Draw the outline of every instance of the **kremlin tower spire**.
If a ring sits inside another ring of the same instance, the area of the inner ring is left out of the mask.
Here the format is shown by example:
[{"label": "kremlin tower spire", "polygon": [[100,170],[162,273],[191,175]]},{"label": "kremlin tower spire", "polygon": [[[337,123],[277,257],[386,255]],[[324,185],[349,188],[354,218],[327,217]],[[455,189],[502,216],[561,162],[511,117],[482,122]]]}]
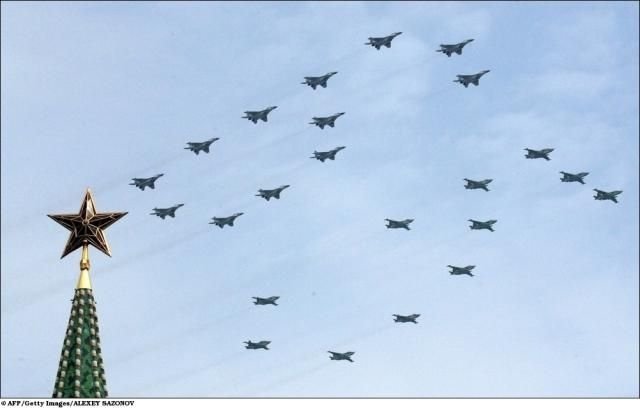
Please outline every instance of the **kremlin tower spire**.
[{"label": "kremlin tower spire", "polygon": [[102,359],[98,325],[98,320],[90,277],[89,245],[93,246],[107,255],[112,256],[103,230],[128,213],[97,213],[91,192],[88,188],[78,214],[48,215],[71,232],[61,258],[82,246],[82,256],[80,262],[80,274],[76,287],[54,387],[53,398],[103,398],[108,396],[105,372]]}]

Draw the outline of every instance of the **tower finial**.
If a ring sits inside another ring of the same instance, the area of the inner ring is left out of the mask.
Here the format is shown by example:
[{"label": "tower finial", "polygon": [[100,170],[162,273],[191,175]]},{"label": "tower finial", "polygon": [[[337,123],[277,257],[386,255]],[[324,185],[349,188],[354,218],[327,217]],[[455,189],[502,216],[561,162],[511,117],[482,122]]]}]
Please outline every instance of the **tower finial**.
[{"label": "tower finial", "polygon": [[80,275],[75,289],[92,289],[90,277],[89,273],[90,267],[89,255],[88,246],[89,245],[87,241],[84,241],[82,249],[82,256],[80,262]]}]

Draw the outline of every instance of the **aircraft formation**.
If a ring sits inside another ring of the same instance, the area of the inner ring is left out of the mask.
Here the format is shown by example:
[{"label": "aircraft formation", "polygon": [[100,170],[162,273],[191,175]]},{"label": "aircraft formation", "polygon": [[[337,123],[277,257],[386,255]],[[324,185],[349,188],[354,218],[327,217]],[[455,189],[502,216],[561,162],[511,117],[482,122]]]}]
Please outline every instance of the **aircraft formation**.
[{"label": "aircraft formation", "polygon": [[[339,72],[333,71],[320,76],[305,76],[301,84],[309,86],[315,91],[318,87],[327,88],[329,80]],[[268,123],[268,115],[279,106],[271,106],[262,110],[252,111],[245,111],[242,117],[256,124],[260,121]],[[369,37],[365,45],[369,45],[380,51],[382,47],[391,48],[392,41],[403,32],[397,32],[383,37]],[[483,70],[475,74],[458,74],[453,82],[461,83],[466,89],[471,84],[479,87],[479,80],[491,70]],[[475,40],[468,39],[459,43],[451,44],[440,44],[440,49],[436,50],[450,58],[453,54],[462,55],[464,47]],[[313,117],[309,123],[318,127],[323,131],[326,126],[334,129],[336,120],[346,113],[339,112],[332,115],[323,117]],[[185,149],[198,155],[201,151],[208,154],[212,144],[221,138],[214,137],[205,141],[197,142],[187,142]],[[144,191],[146,187],[154,190],[156,181],[165,174],[160,173],[154,176],[146,178],[133,178],[130,184]],[[268,201],[273,198],[279,200],[283,191],[291,185],[282,185],[272,189],[259,189],[255,195]],[[537,150],[525,147],[525,159],[542,159],[549,161],[554,148],[544,148]],[[212,217],[209,223],[222,229],[226,226],[233,227],[236,219],[245,213],[238,212],[226,217]],[[493,219],[482,221],[468,218],[470,230],[486,230],[493,232],[497,220]],[[339,146],[331,150],[322,152],[314,150],[312,158],[323,163],[327,160],[335,160],[337,153],[345,149],[345,146]],[[493,179],[476,180],[465,178],[464,189],[491,191],[488,187]],[[164,220],[167,216],[175,219],[176,211],[185,204],[177,204],[167,208],[153,208],[151,215],[155,215]],[[584,185],[588,172],[572,173],[560,171],[562,182],[576,182]],[[476,265],[461,266],[447,265],[451,276],[466,275],[470,277],[476,276],[472,273]],[[409,231],[414,219],[393,220],[386,218],[386,229],[403,229]],[[596,193],[594,200],[608,200],[618,204],[617,197],[623,192],[618,190],[608,192],[593,188]],[[244,342],[246,350],[269,350],[270,340],[253,341],[249,340]],[[352,351],[341,352],[328,351],[330,360],[355,362],[350,358],[356,353]],[[278,305],[279,295],[268,297],[252,297],[255,306]],[[392,314],[395,323],[416,323],[420,314],[415,313],[408,315]]]}]

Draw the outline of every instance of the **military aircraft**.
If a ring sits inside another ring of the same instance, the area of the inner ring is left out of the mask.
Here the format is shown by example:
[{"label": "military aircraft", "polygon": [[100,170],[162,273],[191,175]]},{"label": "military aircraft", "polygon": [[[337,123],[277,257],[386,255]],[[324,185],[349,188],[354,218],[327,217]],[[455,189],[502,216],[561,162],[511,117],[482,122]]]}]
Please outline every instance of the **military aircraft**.
[{"label": "military aircraft", "polygon": [[547,156],[551,153],[555,150],[552,148],[547,148],[540,150],[536,150],[525,148],[526,152],[528,153],[524,156],[528,159],[532,159],[543,158],[548,161],[551,159]]},{"label": "military aircraft", "polygon": [[407,230],[410,230],[409,225],[410,224],[415,220],[413,219],[406,219],[401,221],[397,221],[389,219],[384,219],[389,223],[385,226],[388,228],[394,229],[403,228]]},{"label": "military aircraft", "polygon": [[204,151],[205,153],[209,153],[209,148],[212,143],[220,139],[216,137],[213,138],[203,142],[187,142],[188,146],[183,149],[185,149],[193,151],[196,155],[198,155],[200,151]]},{"label": "military aircraft", "polygon": [[595,189],[593,190],[596,191],[596,196],[594,196],[594,199],[599,200],[610,200],[616,203],[618,203],[617,199],[617,196],[623,192],[624,191],[616,191],[606,192],[601,190]]},{"label": "military aircraft", "polygon": [[491,231],[494,232],[493,228],[491,227],[498,221],[496,220],[490,220],[485,222],[473,220],[474,219],[469,219],[468,221],[472,222],[472,226],[468,226],[473,230],[475,229],[477,230],[486,229]]},{"label": "military aircraft", "polygon": [[134,185],[144,191],[145,187],[150,187],[148,188],[154,189],[155,187],[154,182],[159,178],[163,176],[163,174],[161,173],[149,178],[133,178],[133,183],[129,183],[129,185]]},{"label": "military aircraft", "polygon": [[368,37],[369,42],[365,43],[365,45],[370,45],[374,47],[378,50],[383,46],[390,48],[391,46],[391,41],[397,36],[403,33],[401,32],[397,32],[385,37]]},{"label": "military aircraft", "polygon": [[262,349],[269,350],[268,345],[272,342],[270,341],[263,341],[255,342],[248,341],[244,342],[246,344],[245,348],[248,349]]},{"label": "military aircraft", "polygon": [[218,226],[222,229],[225,225],[227,225],[231,227],[234,226],[234,222],[236,218],[244,214],[242,213],[236,213],[228,217],[223,217],[219,218],[217,217],[213,217],[212,220],[214,222],[209,222],[209,224],[213,224]]},{"label": "military aircraft", "polygon": [[471,272],[475,267],[474,265],[470,265],[463,267],[458,267],[450,265],[446,265],[450,268],[451,268],[450,273],[452,275],[468,275],[473,277],[474,276]]},{"label": "military aircraft", "polygon": [[466,188],[464,189],[482,189],[486,191],[490,191],[487,186],[491,181],[492,183],[492,179],[487,179],[479,181],[470,180],[465,178],[464,181],[468,182],[467,183],[464,187]]},{"label": "military aircraft", "polygon": [[419,314],[413,314],[406,316],[394,314],[395,320],[393,321],[402,323],[411,322],[415,324],[419,323],[415,320],[421,315]]},{"label": "military aircraft", "polygon": [[322,86],[320,87],[326,88],[328,79],[332,77],[334,75],[338,73],[339,72],[330,72],[322,76],[316,77],[304,77],[305,81],[300,84],[305,84],[310,86],[311,87],[315,90],[317,86]]},{"label": "military aircraft", "polygon": [[251,121],[255,124],[260,120],[266,122],[268,121],[267,116],[271,111],[277,108],[277,106],[272,106],[260,111],[245,111],[245,116],[241,117],[247,119]]},{"label": "military aircraft", "polygon": [[585,184],[583,179],[589,174],[588,172],[584,172],[576,174],[566,173],[568,172],[559,171],[562,175],[561,181],[564,182],[578,182],[584,185]]},{"label": "military aircraft", "polygon": [[271,304],[276,306],[279,305],[275,302],[281,297],[277,296],[270,296],[272,297],[264,298],[256,297],[252,297],[252,299],[255,299],[254,305],[266,305]]},{"label": "military aircraft", "polygon": [[258,189],[259,193],[255,195],[266,199],[268,201],[272,198],[280,199],[280,193],[285,189],[291,186],[288,185],[284,185],[274,189],[270,190]]},{"label": "military aircraft", "polygon": [[154,208],[152,209],[153,213],[150,213],[150,215],[156,215],[160,217],[161,219],[165,219],[166,216],[171,216],[169,217],[175,218],[175,211],[179,208],[185,204],[176,204],[175,206],[167,208]]},{"label": "military aircraft", "polygon": [[452,81],[454,82],[458,82],[465,86],[466,89],[470,83],[475,85],[476,86],[480,85],[479,84],[479,79],[484,75],[489,72],[491,71],[489,70],[485,70],[476,74],[466,75],[457,75],[457,79]]},{"label": "military aircraft", "polygon": [[327,117],[313,117],[311,122],[308,124],[312,124],[324,129],[324,127],[328,125],[328,126],[333,128],[335,125],[335,120],[339,117],[345,114],[345,112],[341,112]]},{"label": "military aircraft", "polygon": [[327,159],[334,160],[337,153],[342,150],[345,149],[345,146],[339,146],[329,151],[323,152],[319,152],[315,151],[313,152],[314,156],[310,157],[312,159],[316,159],[322,162],[323,162]]},{"label": "military aircraft", "polygon": [[461,55],[463,47],[474,40],[473,39],[469,39],[460,43],[454,44],[440,44],[440,49],[435,51],[437,52],[441,52],[449,57],[455,52],[456,54]]},{"label": "military aircraft", "polygon": [[349,352],[341,353],[329,351],[327,351],[331,354],[330,359],[333,360],[347,360],[351,362],[355,362],[351,359],[351,356],[356,353],[354,352]]}]

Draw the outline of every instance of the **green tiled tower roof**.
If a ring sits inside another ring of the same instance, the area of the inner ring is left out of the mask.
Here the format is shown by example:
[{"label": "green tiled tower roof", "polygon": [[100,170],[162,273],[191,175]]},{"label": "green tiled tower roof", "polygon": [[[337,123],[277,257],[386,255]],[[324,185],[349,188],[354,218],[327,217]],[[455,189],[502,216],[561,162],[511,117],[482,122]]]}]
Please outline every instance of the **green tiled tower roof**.
[{"label": "green tiled tower roof", "polygon": [[53,398],[103,398],[108,396],[105,373],[101,353],[98,323],[98,319],[92,289],[84,289],[80,288],[75,290],[70,316],[63,346],[53,394]]}]

